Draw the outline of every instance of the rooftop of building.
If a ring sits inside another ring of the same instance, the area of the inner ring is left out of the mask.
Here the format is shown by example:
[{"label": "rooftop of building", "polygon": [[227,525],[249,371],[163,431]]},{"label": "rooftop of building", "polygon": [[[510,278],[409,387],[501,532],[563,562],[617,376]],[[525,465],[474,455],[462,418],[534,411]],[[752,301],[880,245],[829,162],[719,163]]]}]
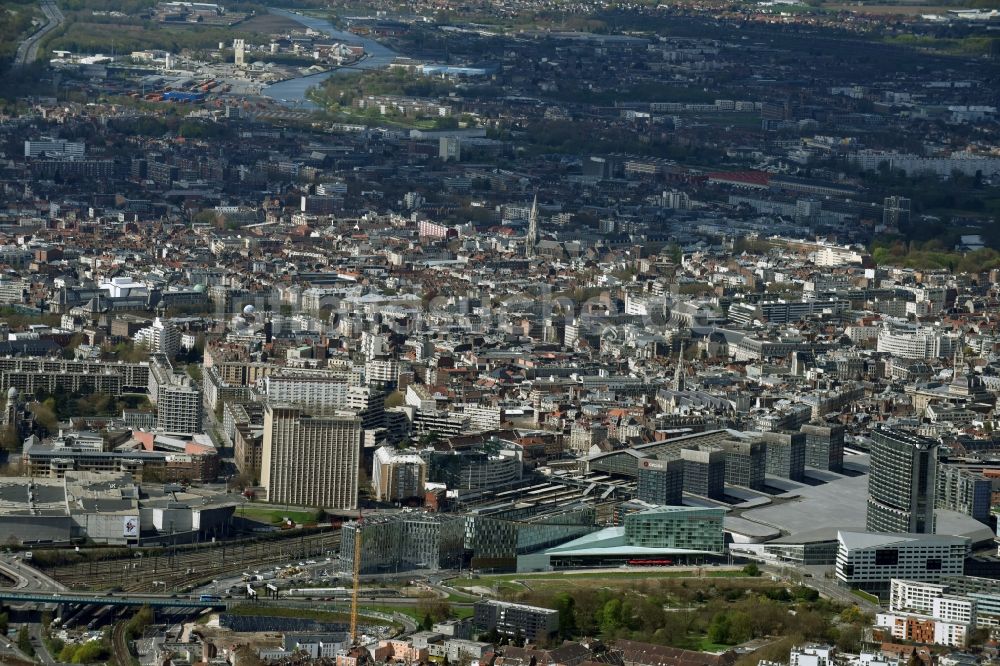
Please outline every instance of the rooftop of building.
[{"label": "rooftop of building", "polygon": [[968,545],[970,541],[968,537],[948,534],[919,534],[858,532],[838,531],[838,540],[848,550],[886,547],[917,546],[941,546]]}]

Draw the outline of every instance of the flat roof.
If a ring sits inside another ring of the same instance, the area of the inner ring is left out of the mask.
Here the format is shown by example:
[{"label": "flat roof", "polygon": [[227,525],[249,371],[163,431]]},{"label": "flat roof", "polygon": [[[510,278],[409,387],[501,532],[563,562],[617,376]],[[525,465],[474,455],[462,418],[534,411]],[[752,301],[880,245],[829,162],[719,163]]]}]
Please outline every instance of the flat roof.
[{"label": "flat roof", "polygon": [[[826,471],[807,469],[806,475],[815,480],[826,481],[815,485],[782,480],[781,487],[790,489],[786,492],[773,497],[774,501],[765,506],[743,510],[738,517],[785,534],[776,543],[792,544],[836,539],[836,531],[865,532],[867,509],[869,454],[845,455],[845,466],[852,474],[847,475]],[[938,533],[966,537],[976,544],[992,540],[994,535],[990,528],[967,515],[954,511],[939,509],[935,511]],[[773,477],[767,477],[770,486]],[[751,529],[741,523],[742,528]],[[819,533],[825,530],[822,538]]]},{"label": "flat roof", "polygon": [[[28,515],[34,510],[46,513],[51,512],[63,512],[65,508],[65,493],[61,480],[41,478],[33,479],[25,477],[0,478],[0,513],[11,515],[23,514]],[[29,491],[32,497],[32,503],[28,503]]]},{"label": "flat roof", "polygon": [[[817,485],[795,484],[795,488],[774,497],[776,501],[765,506],[744,511],[740,516],[744,519],[774,528],[791,535],[813,531],[820,525],[839,525],[863,531],[867,509],[869,456],[864,454],[855,456],[845,456],[845,465],[856,473],[850,476],[824,472],[823,476],[832,480]],[[791,486],[791,482],[785,481],[784,485]]]},{"label": "flat roof", "polygon": [[782,534],[778,529],[758,523],[750,521],[734,516],[728,516],[724,518],[723,525],[725,531],[747,536],[761,538],[769,538],[778,537]]},{"label": "flat roof", "polygon": [[958,543],[968,542],[968,538],[956,535],[940,534],[875,533],[865,532],[838,532],[838,539],[848,549],[867,548],[885,546],[900,546],[909,544],[920,545],[954,545]]}]

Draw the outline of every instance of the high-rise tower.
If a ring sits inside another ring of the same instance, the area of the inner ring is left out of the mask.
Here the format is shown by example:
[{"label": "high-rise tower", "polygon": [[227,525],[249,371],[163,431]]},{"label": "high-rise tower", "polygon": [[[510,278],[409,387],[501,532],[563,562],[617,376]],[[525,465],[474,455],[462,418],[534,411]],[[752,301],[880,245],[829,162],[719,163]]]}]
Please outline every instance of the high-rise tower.
[{"label": "high-rise tower", "polygon": [[245,40],[241,39],[235,39],[233,43],[234,53],[234,64],[238,67],[243,67],[245,62]]},{"label": "high-rise tower", "polygon": [[276,503],[315,506],[344,511],[357,509],[358,476],[361,450],[362,421],[352,413],[329,413],[318,409],[313,414],[298,406],[268,403],[265,409],[261,472],[261,485],[267,489],[268,500]]},{"label": "high-rise tower", "polygon": [[871,453],[866,529],[871,532],[896,533],[933,533],[938,445],[936,441],[896,429],[882,428],[874,431]]}]

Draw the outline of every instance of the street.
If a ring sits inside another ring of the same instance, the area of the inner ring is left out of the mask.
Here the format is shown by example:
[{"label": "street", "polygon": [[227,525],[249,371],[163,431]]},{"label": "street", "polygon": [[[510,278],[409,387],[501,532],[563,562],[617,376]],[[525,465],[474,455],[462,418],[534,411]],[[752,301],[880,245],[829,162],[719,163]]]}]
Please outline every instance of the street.
[{"label": "street", "polygon": [[66,18],[53,0],[42,0],[40,7],[47,20],[46,24],[33,34],[22,41],[17,50],[14,60],[14,67],[21,67],[34,62],[36,58],[41,39],[59,26]]}]

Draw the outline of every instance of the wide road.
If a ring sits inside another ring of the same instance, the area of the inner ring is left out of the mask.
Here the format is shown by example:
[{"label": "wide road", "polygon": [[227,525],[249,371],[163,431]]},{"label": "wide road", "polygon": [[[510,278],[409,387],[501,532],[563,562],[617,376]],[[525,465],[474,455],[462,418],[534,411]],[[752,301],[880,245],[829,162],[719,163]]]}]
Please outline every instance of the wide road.
[{"label": "wide road", "polygon": [[35,661],[46,666],[53,666],[59,663],[50,653],[44,642],[43,631],[40,623],[34,622],[29,625],[29,634],[32,646],[35,651]]},{"label": "wide road", "polygon": [[41,571],[31,566],[18,555],[0,555],[0,573],[14,581],[14,588],[20,591],[32,592],[59,591],[64,591],[68,588]]},{"label": "wide road", "polygon": [[53,0],[41,0],[40,7],[47,21],[44,26],[21,42],[15,55],[13,66],[17,68],[32,63],[36,60],[41,39],[61,25],[66,18]]},{"label": "wide road", "polygon": [[19,661],[27,663],[32,663],[33,659],[27,655],[20,651],[18,647],[5,636],[0,636],[0,664],[8,663],[8,661]]},{"label": "wide road", "polygon": [[106,593],[38,592],[6,591],[0,590],[0,600],[9,604],[59,604],[105,606],[141,606],[148,605],[154,607],[193,609],[224,608],[225,604],[221,600],[211,601],[202,601],[198,597],[171,595],[131,595]]},{"label": "wide road", "polygon": [[768,574],[797,583],[811,588],[830,599],[848,605],[857,605],[863,612],[874,613],[882,612],[880,606],[864,598],[854,594],[848,589],[839,585],[835,580],[828,580],[824,578],[824,567],[809,567],[807,571],[801,571],[799,568],[784,564],[768,563],[761,562],[760,566],[762,571]]}]

